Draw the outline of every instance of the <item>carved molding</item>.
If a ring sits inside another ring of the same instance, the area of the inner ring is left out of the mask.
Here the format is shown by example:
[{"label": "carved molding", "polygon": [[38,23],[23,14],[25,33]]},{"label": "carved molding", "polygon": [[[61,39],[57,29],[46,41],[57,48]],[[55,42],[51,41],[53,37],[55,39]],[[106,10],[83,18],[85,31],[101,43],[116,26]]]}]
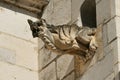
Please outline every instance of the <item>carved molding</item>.
[{"label": "carved molding", "polygon": [[49,1],[48,3],[48,0],[0,0],[1,3],[4,3],[15,6],[19,8],[21,8],[34,13],[41,14],[42,14],[43,9],[47,6],[45,5],[48,5]]},{"label": "carved molding", "polygon": [[45,44],[46,48],[54,52],[59,53],[65,54],[67,53],[73,55],[78,55],[82,57],[84,61],[85,60],[86,61],[92,58],[98,46],[97,45],[95,36],[96,32],[96,28],[82,27],[82,28],[76,25],[77,24],[66,25],[68,24],[55,26],[53,25],[47,24],[47,22],[43,19],[38,20],[40,21],[34,22],[32,20],[28,20],[28,22],[32,31],[33,38],[34,37],[39,37]]}]

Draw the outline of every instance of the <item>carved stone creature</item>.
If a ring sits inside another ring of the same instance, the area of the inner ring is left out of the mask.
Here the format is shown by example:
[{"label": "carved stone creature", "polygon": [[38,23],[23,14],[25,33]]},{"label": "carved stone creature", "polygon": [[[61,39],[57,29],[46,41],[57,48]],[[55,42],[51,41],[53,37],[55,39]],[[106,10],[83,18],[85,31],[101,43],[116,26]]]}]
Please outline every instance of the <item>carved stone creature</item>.
[{"label": "carved stone creature", "polygon": [[39,20],[41,21],[34,22],[30,20],[28,20],[28,22],[32,31],[33,38],[34,37],[38,37],[42,39],[42,40],[45,44],[46,48],[47,48],[52,51],[60,53],[66,53],[74,55],[75,54],[79,55],[83,57],[88,60],[89,59],[94,55],[95,51],[97,48],[97,46],[96,41],[94,36],[96,32],[96,29],[95,28],[83,27],[82,28],[77,26],[76,24],[66,25],[60,25],[56,26],[45,23],[47,22],[43,19]]}]

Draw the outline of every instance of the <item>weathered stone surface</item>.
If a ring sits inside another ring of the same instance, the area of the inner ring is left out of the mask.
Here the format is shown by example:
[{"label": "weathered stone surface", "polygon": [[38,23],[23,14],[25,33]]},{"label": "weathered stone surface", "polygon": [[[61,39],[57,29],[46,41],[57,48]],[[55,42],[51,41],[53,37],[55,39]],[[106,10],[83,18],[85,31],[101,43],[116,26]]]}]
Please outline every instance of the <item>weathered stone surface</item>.
[{"label": "weathered stone surface", "polygon": [[114,76],[115,77],[114,73],[112,73],[104,80],[114,80]]},{"label": "weathered stone surface", "polygon": [[[120,62],[120,53],[119,55],[120,49],[119,50],[120,46],[120,38],[117,38],[116,41],[115,40],[113,44],[111,44],[113,48],[114,56],[114,64],[118,64],[116,63]],[[118,53],[118,54],[117,55],[117,53]]]},{"label": "weathered stone surface", "polygon": [[71,0],[50,0],[50,1],[44,12],[43,17],[48,23],[56,25],[60,25],[65,24],[71,21]]},{"label": "weathered stone surface", "polygon": [[39,73],[39,80],[57,80],[56,75],[56,71],[55,62],[54,62],[49,65],[43,70]]},{"label": "weathered stone surface", "polygon": [[[15,52],[14,56],[15,54],[15,61],[12,61],[12,63],[25,67],[33,70],[38,70],[38,45],[36,44],[32,44],[34,43],[30,42],[17,38],[13,36],[8,35],[3,33],[1,33],[0,36],[0,46],[3,48],[5,48]],[[11,56],[13,55],[9,53],[5,55],[8,56],[10,55]]]},{"label": "weathered stone surface", "polygon": [[115,76],[114,80],[119,80],[120,79],[119,75],[120,77],[120,63],[118,63],[114,65],[114,76]]},{"label": "weathered stone surface", "polygon": [[120,1],[120,0],[115,0],[115,3],[116,15],[120,16],[120,3],[119,5]]},{"label": "weathered stone surface", "polygon": [[[102,60],[98,62],[92,67],[90,69],[89,68],[87,72],[86,70],[86,72],[82,77],[80,80],[104,80],[107,76],[108,75],[113,72],[114,64],[113,62],[114,58],[114,57],[112,53],[111,53],[107,55],[106,56],[103,60]],[[102,68],[101,66],[102,64]],[[97,71],[97,72],[96,73],[96,71]]]},{"label": "weathered stone surface", "polygon": [[[38,72],[31,71],[28,69],[23,68],[15,65],[13,65],[3,62],[0,61],[0,73],[1,77],[0,75],[0,80],[39,80],[38,76]],[[22,59],[21,58],[21,60],[22,60]]]},{"label": "weathered stone surface", "polygon": [[42,49],[44,46],[44,42],[40,39],[38,39],[38,51]]},{"label": "weathered stone surface", "polygon": [[119,56],[120,58],[120,55],[116,53],[119,53],[120,49],[119,51],[120,43],[120,39],[118,38],[115,40],[107,46],[105,47],[104,48],[104,56],[106,56],[108,54],[112,53],[114,58],[113,60],[115,65],[117,63],[120,61]]},{"label": "weathered stone surface", "polygon": [[38,55],[39,59],[39,70],[40,70],[44,67],[54,59],[56,58],[57,54],[50,51],[44,47],[39,51],[39,57]]},{"label": "weathered stone surface", "polygon": [[68,55],[65,55],[61,56],[61,57],[57,59],[57,70],[58,78],[61,79],[74,69],[74,56]]},{"label": "weathered stone surface", "polygon": [[112,19],[107,23],[103,26],[103,39],[104,47],[106,45],[115,39],[115,38],[120,36],[120,32],[119,27],[120,29],[119,25],[120,25],[119,19],[120,21],[120,17],[115,17]]},{"label": "weathered stone surface", "polygon": [[[80,8],[82,4],[84,1],[85,0],[72,0],[71,3],[72,7],[71,5],[72,12],[71,10],[71,20],[72,18],[71,22],[75,22],[76,20],[79,26],[82,26],[81,18],[80,13]],[[79,21],[77,21],[77,20],[78,20]]]},{"label": "weathered stone surface", "polygon": [[104,25],[103,28],[102,32],[103,34],[102,38],[103,42],[103,46],[107,46],[108,44],[108,38],[107,29],[107,25]]},{"label": "weathered stone surface", "polygon": [[10,49],[1,48],[0,46],[0,60],[5,61],[10,63],[14,63],[12,64],[16,63],[16,56],[15,53],[16,55],[15,51],[9,50]]},{"label": "weathered stone surface", "polygon": [[110,22],[107,23],[107,30],[108,40],[108,44],[110,42],[117,37],[116,31],[116,27],[119,27],[117,26],[116,26],[115,22],[116,24],[115,19],[111,19]]},{"label": "weathered stone surface", "polygon": [[[119,42],[120,39],[115,39],[117,40],[113,40],[115,41],[111,43],[109,49],[110,49],[112,50],[108,53],[112,52],[114,58],[113,62],[114,60],[114,64],[116,64],[119,60],[120,62],[119,56],[120,58],[120,55],[116,53],[119,53],[119,49],[120,45],[119,46],[120,40]],[[107,49],[106,48],[106,50],[107,50]]]},{"label": "weathered stone surface", "polygon": [[97,25],[98,25],[104,22],[109,20],[110,19],[114,16],[115,16],[115,7],[114,0],[108,0],[110,1],[104,0],[100,0],[100,2],[96,5],[97,15]]},{"label": "weathered stone surface", "polygon": [[54,10],[54,2],[53,4],[54,0],[50,0],[49,4],[46,6],[44,13],[42,17],[44,19],[49,23],[52,24],[53,19],[54,15],[53,16]]},{"label": "weathered stone surface", "polygon": [[55,25],[58,25],[65,24],[71,21],[71,0],[54,0],[54,4],[53,2],[54,6],[54,11],[53,15],[54,15],[52,19],[52,23]]},{"label": "weathered stone surface", "polygon": [[4,32],[15,36],[26,40],[32,41],[36,43],[38,42],[36,37],[36,39],[33,39],[32,34],[30,30],[29,24],[27,23],[27,19],[38,20],[35,18],[30,16],[17,12],[11,10],[6,8],[0,7],[2,10],[1,12],[0,10],[0,20],[1,24],[0,25],[1,25],[0,30],[2,32]]},{"label": "weathered stone surface", "polygon": [[[111,51],[113,51],[113,47],[111,47],[111,44],[107,45],[107,46],[105,46],[103,50],[104,51],[104,57],[106,54],[109,54]],[[112,44],[117,41],[114,41]],[[113,45],[112,45],[113,46]]]},{"label": "weathered stone surface", "polygon": [[62,80],[75,80],[75,73],[73,72],[64,79]]},{"label": "weathered stone surface", "polygon": [[42,9],[48,4],[48,0],[16,0],[18,1],[14,0],[0,0],[1,3],[4,3],[15,6],[19,8],[27,10],[31,12],[38,13],[42,13]]},{"label": "weathered stone surface", "polygon": [[[120,25],[119,27],[120,23],[120,17],[115,17],[115,19],[116,25],[115,23],[116,27],[116,33],[117,37],[120,37]],[[112,29],[113,29],[113,28],[112,27]]]}]

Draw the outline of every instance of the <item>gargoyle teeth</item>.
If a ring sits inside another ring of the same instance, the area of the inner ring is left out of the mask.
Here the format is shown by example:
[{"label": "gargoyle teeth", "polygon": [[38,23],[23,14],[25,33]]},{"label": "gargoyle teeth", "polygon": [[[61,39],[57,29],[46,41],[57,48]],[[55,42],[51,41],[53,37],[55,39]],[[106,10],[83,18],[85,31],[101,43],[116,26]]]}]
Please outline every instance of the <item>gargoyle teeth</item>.
[{"label": "gargoyle teeth", "polygon": [[48,43],[49,46],[55,46],[51,43]]},{"label": "gargoyle teeth", "polygon": [[45,36],[47,36],[47,34],[42,34]]},{"label": "gargoyle teeth", "polygon": [[44,42],[49,43],[50,43],[50,40],[45,37],[43,38]]},{"label": "gargoyle teeth", "polygon": [[51,48],[54,50],[56,50],[56,47]]}]

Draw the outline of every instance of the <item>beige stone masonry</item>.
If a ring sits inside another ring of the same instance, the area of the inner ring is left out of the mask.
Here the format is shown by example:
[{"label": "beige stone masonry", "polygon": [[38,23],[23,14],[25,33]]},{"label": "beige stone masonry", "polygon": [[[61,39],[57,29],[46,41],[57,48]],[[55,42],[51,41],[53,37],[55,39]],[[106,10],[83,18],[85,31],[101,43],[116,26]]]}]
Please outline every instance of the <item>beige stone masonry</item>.
[{"label": "beige stone masonry", "polygon": [[65,76],[71,72],[73,69],[74,71],[74,56],[70,55],[65,55],[61,56],[61,57],[57,59],[57,74],[59,80],[60,78],[60,80]]},{"label": "beige stone masonry", "polygon": [[0,60],[0,80],[39,80],[39,76],[38,76],[37,72],[33,71],[31,71],[28,69],[22,68],[18,66],[14,65],[4,62],[1,62]]},{"label": "beige stone masonry", "polygon": [[57,63],[53,62],[50,64],[50,65],[39,73],[39,80],[57,80],[56,73],[56,68],[55,64]]},{"label": "beige stone masonry", "polygon": [[[38,70],[38,45],[24,40],[18,38],[8,35],[7,35],[3,33],[1,33],[0,36],[0,48],[4,48],[2,49],[8,52],[5,53],[10,55],[5,55],[8,56],[13,56],[12,59],[8,59],[11,60],[13,61],[11,61],[9,61],[11,63],[12,62],[12,64],[20,65],[21,66],[34,70]],[[3,50],[3,53],[1,53],[1,57],[3,57],[5,54]],[[7,59],[9,58],[4,58]],[[11,52],[12,50],[12,54]],[[7,60],[4,61],[7,61],[8,62]]]}]

